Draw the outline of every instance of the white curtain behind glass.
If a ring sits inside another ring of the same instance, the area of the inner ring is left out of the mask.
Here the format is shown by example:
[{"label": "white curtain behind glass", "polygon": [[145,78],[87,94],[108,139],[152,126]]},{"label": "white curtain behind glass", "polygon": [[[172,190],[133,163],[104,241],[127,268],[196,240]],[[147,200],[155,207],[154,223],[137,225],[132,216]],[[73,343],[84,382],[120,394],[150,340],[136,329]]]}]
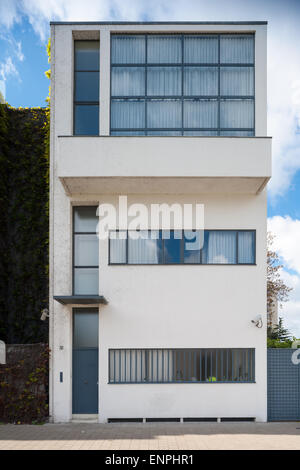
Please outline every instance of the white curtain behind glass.
[{"label": "white curtain behind glass", "polygon": [[[147,231],[140,231],[140,237],[137,239],[128,238],[128,264],[158,264],[159,258],[159,248],[157,239],[151,239],[151,233]],[[158,232],[156,235],[158,236]]]},{"label": "white curtain behind glass", "polygon": [[210,231],[208,235],[207,248],[207,264],[232,264],[236,263],[236,232],[226,231]]},{"label": "white curtain behind glass", "polygon": [[188,36],[184,38],[184,63],[218,63],[218,41],[217,37],[197,36]]},{"label": "white curtain behind glass", "polygon": [[151,36],[148,36],[147,43],[147,59],[149,64],[154,63],[181,63],[181,55],[182,49],[181,42],[181,38],[177,36],[160,36],[155,35]]},{"label": "white curtain behind glass", "polygon": [[254,233],[252,232],[239,232],[238,237],[238,259],[239,263],[254,263]]}]

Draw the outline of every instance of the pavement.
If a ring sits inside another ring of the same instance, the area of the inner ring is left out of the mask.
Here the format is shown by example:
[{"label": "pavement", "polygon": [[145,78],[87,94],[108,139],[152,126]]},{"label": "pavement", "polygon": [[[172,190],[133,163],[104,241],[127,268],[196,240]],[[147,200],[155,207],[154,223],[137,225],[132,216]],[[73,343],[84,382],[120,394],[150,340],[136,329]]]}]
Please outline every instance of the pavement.
[{"label": "pavement", "polygon": [[300,450],[300,422],[283,422],[278,423],[141,423],[101,424],[81,423],[30,425],[0,425],[0,450],[111,450],[115,451],[124,450],[236,450],[254,450],[258,449],[265,450]]}]

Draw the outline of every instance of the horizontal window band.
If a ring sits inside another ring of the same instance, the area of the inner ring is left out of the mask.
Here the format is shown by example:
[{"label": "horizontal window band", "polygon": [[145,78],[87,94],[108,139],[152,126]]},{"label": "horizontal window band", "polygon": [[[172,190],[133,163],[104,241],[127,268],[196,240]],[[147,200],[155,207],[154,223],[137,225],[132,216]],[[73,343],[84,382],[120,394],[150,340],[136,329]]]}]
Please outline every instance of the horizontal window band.
[{"label": "horizontal window band", "polygon": [[131,348],[118,349],[110,348],[108,352],[109,372],[108,383],[113,384],[166,384],[203,383],[207,384],[216,383],[255,383],[255,348],[141,348],[137,349]]},{"label": "horizontal window band", "polygon": [[129,382],[106,382],[110,385],[122,385],[143,384],[156,384],[160,385],[164,384],[168,385],[169,384],[194,384],[198,385],[207,384],[254,384],[256,383],[255,379],[250,381],[168,381],[170,382],[164,381],[160,382],[152,381],[154,382],[149,381],[133,382],[135,381]]},{"label": "horizontal window band", "polygon": [[189,263],[185,262],[177,263],[124,263],[126,262],[122,263],[121,262],[117,263],[109,262],[108,264],[111,266],[228,266],[257,266],[257,264],[255,263],[199,263]]},{"label": "horizontal window band", "polygon": [[112,102],[114,100],[127,101],[134,100],[142,102],[145,101],[152,101],[156,100],[163,101],[196,101],[202,100],[207,101],[213,100],[211,101],[224,100],[224,101],[231,100],[238,100],[236,101],[245,100],[254,101],[255,99],[254,95],[127,95],[121,96],[123,95],[111,95]]},{"label": "horizontal window band", "polygon": [[[229,266],[256,265],[256,230],[239,230],[229,229],[209,230],[155,229],[148,229],[139,231],[131,231],[135,233],[141,232],[142,236],[136,238],[130,236],[130,230],[111,230],[109,234],[109,265],[154,265],[158,266],[165,265],[178,265],[191,264],[200,266],[207,265],[225,265]],[[117,237],[117,233],[122,233],[124,237]]]},{"label": "horizontal window band", "polygon": [[193,131],[211,131],[218,132],[218,131],[222,132],[233,131],[254,132],[254,128],[200,128],[177,128],[179,127],[173,128],[120,128],[113,128],[112,126],[111,131],[129,132],[133,131],[136,132],[147,131],[151,132],[153,131],[157,132],[162,131],[178,131],[182,132],[188,131],[186,132]]},{"label": "horizontal window band", "polygon": [[189,67],[216,67],[214,68],[223,67],[228,67],[232,68],[239,67],[250,67],[254,68],[255,67],[254,63],[217,63],[219,62],[211,63],[187,63],[178,62],[176,63],[112,63],[111,66],[112,68],[117,67],[176,67],[180,68]]}]

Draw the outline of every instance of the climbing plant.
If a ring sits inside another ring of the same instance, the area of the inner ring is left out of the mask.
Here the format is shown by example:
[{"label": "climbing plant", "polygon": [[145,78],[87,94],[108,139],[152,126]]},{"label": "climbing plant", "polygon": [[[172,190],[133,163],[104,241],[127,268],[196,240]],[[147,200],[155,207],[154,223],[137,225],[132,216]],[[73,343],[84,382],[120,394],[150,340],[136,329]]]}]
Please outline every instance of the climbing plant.
[{"label": "climbing plant", "polygon": [[0,338],[8,343],[29,343],[43,341],[47,341],[47,322],[40,322],[41,310],[48,306],[48,203],[49,181],[49,108],[13,108],[5,104],[0,104],[0,111]]}]

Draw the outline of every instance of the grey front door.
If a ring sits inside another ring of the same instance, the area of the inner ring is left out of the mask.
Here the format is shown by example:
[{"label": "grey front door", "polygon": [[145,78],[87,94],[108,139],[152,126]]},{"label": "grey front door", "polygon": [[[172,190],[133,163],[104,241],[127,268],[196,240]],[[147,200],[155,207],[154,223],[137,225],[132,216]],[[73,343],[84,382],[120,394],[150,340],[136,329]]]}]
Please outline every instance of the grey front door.
[{"label": "grey front door", "polygon": [[73,371],[72,375],[73,381],[73,397],[72,402],[73,414],[98,414],[98,321],[98,309],[73,309]]}]

